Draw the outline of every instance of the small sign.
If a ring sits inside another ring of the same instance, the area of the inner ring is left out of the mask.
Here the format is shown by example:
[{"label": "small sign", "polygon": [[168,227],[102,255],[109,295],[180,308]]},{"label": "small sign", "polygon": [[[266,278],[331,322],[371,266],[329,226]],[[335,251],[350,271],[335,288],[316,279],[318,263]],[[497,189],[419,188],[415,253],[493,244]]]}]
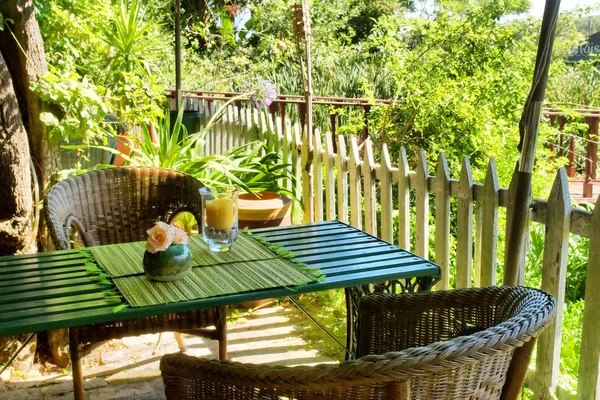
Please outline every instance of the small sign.
[{"label": "small sign", "polygon": [[595,54],[600,54],[600,32],[596,32],[589,37],[588,43],[583,44],[574,49],[572,53],[568,56],[568,61],[572,62],[576,62],[582,60],[586,60],[590,59],[590,55]]}]

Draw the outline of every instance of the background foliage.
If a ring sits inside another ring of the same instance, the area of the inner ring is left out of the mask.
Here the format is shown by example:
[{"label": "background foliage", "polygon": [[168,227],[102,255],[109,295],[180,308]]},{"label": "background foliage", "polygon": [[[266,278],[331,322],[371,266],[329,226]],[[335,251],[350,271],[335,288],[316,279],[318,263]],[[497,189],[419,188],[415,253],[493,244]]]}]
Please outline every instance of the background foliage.
[{"label": "background foliage", "polygon": [[[457,174],[463,157],[469,156],[476,181],[483,181],[488,158],[495,158],[501,186],[507,187],[517,159],[518,123],[531,81],[541,21],[523,14],[530,6],[529,0],[436,0],[431,7],[415,0],[324,0],[311,2],[314,93],[318,96],[362,97],[396,100],[392,106],[374,106],[367,121],[357,111],[318,109],[318,118],[327,119],[330,112],[343,114],[347,124],[337,132],[348,136],[360,133],[366,123],[376,144],[387,143],[395,159],[401,145],[406,147],[411,160],[421,146],[433,163],[442,151],[447,154],[451,170]],[[143,125],[143,132],[149,136],[148,125],[164,114],[163,87],[174,87],[174,17],[172,0],[47,0],[35,2],[48,60],[53,72],[35,86],[54,105],[46,119],[60,139],[77,138],[86,140],[103,133],[103,113],[114,113],[123,123]],[[288,0],[182,0],[184,88],[241,92],[245,81],[258,76],[276,84],[278,93],[303,94],[293,35]],[[566,61],[570,52],[587,37],[588,24],[598,31],[599,17],[587,18],[592,9],[560,14],[546,99],[563,111],[586,106],[600,107],[600,77],[595,59],[574,64]],[[563,351],[578,352],[588,242],[574,237],[571,242]],[[556,138],[556,128],[542,123],[537,158],[534,197],[547,195],[551,181],[546,177],[565,161],[550,156],[547,144]],[[166,135],[164,146],[138,146],[146,152],[131,156],[137,162],[145,156],[153,158],[149,162],[173,162],[192,169],[194,163],[191,147],[185,149],[185,159],[168,158],[182,149]],[[533,230],[526,282],[539,287],[544,232]],[[562,384],[572,387],[579,366],[570,362],[576,358],[564,357]],[[586,134],[575,112],[566,129],[578,138]],[[336,315],[337,306],[323,312]],[[169,127],[157,126],[159,133]],[[169,144],[178,151],[168,152]]]}]

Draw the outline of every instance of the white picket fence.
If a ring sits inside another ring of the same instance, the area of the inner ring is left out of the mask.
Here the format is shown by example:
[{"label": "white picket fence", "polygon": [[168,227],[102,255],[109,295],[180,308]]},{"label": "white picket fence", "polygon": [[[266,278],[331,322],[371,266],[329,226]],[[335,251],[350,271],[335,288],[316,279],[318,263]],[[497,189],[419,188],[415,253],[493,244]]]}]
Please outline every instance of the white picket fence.
[{"label": "white picket fence", "polygon": [[[360,144],[353,137],[348,144],[342,135],[334,139],[329,133],[317,134],[312,139],[301,135],[300,127],[256,110],[229,106],[225,115],[208,134],[206,152],[222,154],[231,147],[258,140],[280,153],[298,180],[297,193],[303,204],[303,222],[339,219],[426,258],[441,266],[443,273],[437,288],[441,289],[500,284],[496,276],[498,255],[505,249],[498,249],[498,234],[500,230],[499,215],[504,207],[508,216],[511,212],[513,188],[500,188],[494,162],[490,159],[485,180],[482,185],[473,181],[469,160],[465,157],[458,180],[451,179],[445,156],[440,154],[434,173],[429,170],[424,151],[420,151],[415,170],[411,170],[404,149],[398,160],[392,160],[385,144],[378,151],[380,161],[375,161],[375,150],[370,140]],[[562,169],[557,172],[549,200],[534,200],[530,217],[533,222],[545,225],[542,288],[555,296],[558,302],[557,318],[538,339],[535,371],[527,379],[537,398],[550,399],[557,392],[569,238],[570,233],[590,238],[590,250],[587,271],[581,352],[570,356],[580,358],[577,398],[586,399],[600,399],[600,210],[591,212],[571,206],[566,170]],[[215,103],[203,109],[204,124],[216,109]],[[450,285],[451,279],[450,270],[452,249],[455,255],[454,287]],[[451,218],[456,218],[456,236],[451,240]],[[434,210],[430,210],[429,197],[435,195]],[[457,201],[456,215],[452,215],[451,201]],[[430,228],[436,231],[430,239]],[[430,241],[436,243],[429,249]],[[397,228],[394,236],[394,222]]]}]

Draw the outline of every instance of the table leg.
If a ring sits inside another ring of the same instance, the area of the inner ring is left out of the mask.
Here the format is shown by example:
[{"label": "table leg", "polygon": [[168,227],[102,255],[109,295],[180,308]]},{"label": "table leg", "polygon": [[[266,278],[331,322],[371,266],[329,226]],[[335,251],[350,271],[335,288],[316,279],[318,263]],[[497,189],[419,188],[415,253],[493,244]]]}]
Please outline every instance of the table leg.
[{"label": "table leg", "polygon": [[345,288],[347,315],[347,327],[346,346],[347,350],[345,360],[353,359],[352,355],[357,355],[358,339],[357,335],[359,324],[358,306],[361,296],[373,293],[396,293],[399,286],[401,292],[429,291],[436,283],[440,278],[430,277],[409,278],[409,279],[385,282],[371,285],[364,285],[353,287]]},{"label": "table leg", "polygon": [[76,328],[69,328],[69,343],[71,359],[72,369],[72,374],[74,394],[74,400],[85,400],[85,394],[81,360],[82,356],[78,337]]}]

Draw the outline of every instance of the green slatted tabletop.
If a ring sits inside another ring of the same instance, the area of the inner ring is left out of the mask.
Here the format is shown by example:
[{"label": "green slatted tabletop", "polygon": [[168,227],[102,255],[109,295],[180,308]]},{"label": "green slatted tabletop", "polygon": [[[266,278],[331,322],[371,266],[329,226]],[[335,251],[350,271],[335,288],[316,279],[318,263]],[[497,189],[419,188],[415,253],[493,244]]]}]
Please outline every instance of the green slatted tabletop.
[{"label": "green slatted tabletop", "polygon": [[420,285],[430,287],[439,277],[440,271],[439,267],[417,256],[338,221],[324,222],[286,227],[259,229],[252,232],[295,253],[295,259],[306,264],[309,268],[320,269],[324,276],[321,281],[294,287],[292,292],[289,288],[275,288],[147,307],[119,307],[124,300],[105,301],[103,292],[108,288],[103,284],[91,282],[86,271],[89,258],[79,250],[59,251],[29,255],[0,257],[0,336],[4,336],[77,326],[222,305],[237,304],[241,302],[306,293],[337,288],[345,288],[382,282],[422,280]]}]

